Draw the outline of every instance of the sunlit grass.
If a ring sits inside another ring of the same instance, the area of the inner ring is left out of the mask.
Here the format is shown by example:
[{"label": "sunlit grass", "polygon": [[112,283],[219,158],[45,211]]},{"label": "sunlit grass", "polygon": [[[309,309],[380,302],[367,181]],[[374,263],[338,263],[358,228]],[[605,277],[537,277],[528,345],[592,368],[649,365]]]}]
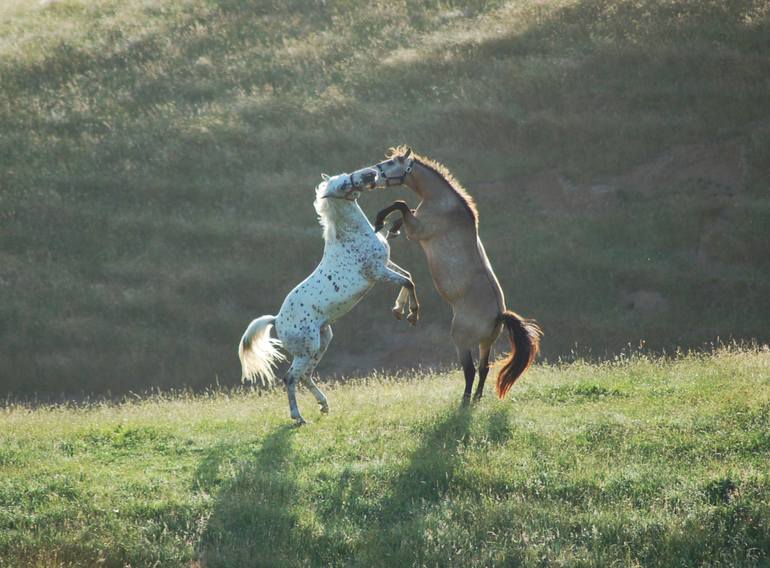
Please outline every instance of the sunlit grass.
[{"label": "sunlit grass", "polygon": [[225,392],[161,394],[112,403],[39,407],[6,406],[0,414],[0,566],[165,565],[243,566],[542,565],[762,565],[768,562],[770,373],[768,350],[719,349],[716,353],[659,359],[635,355],[596,365],[584,362],[534,367],[503,403],[489,397],[469,410],[460,409],[460,373],[422,373],[398,379],[382,375],[326,387],[333,413],[321,416],[307,391],[299,400],[312,424],[297,430],[290,426],[284,393]]}]

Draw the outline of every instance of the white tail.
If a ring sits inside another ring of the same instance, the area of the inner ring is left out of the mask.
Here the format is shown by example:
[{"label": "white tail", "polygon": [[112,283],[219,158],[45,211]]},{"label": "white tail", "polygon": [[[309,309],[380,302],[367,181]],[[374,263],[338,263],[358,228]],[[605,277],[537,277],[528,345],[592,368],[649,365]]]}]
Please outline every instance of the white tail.
[{"label": "white tail", "polygon": [[266,315],[252,321],[247,328],[240,342],[238,351],[242,369],[242,380],[255,382],[258,377],[263,385],[268,384],[272,386],[275,380],[275,365],[286,358],[279,352],[277,347],[281,345],[281,340],[270,338],[270,330],[275,321],[276,316]]}]

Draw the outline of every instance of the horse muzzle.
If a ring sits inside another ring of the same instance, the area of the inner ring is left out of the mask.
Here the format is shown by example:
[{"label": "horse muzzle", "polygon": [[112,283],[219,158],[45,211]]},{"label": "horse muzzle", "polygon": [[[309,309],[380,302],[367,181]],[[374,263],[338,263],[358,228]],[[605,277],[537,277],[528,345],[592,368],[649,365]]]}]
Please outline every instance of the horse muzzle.
[{"label": "horse muzzle", "polygon": [[373,168],[366,168],[352,173],[350,176],[352,183],[355,188],[373,189],[377,186],[379,179],[379,172]]}]

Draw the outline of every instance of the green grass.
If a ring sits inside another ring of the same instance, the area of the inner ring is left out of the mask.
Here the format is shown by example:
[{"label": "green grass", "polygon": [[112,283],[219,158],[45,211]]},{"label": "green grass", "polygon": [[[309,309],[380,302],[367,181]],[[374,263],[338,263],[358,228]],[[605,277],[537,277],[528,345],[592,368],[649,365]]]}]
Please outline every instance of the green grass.
[{"label": "green grass", "polygon": [[[141,390],[147,388],[236,384],[240,375],[233,347],[250,318],[277,311],[285,294],[315,267],[322,245],[310,199],[320,173],[346,171],[378,161],[387,147],[404,142],[445,163],[478,199],[481,236],[513,309],[539,320],[547,333],[543,352],[553,360],[574,350],[604,356],[644,339],[650,347],[698,346],[717,337],[767,340],[770,327],[769,196],[770,13],[764,0],[651,0],[395,1],[260,2],[233,0],[61,0],[34,2],[9,0],[0,5],[0,365],[0,392],[20,395]],[[335,329],[335,342],[321,370],[345,369],[344,356],[368,354],[362,369],[454,361],[454,350],[447,340],[450,312],[432,288],[422,253],[414,243],[396,243],[394,258],[412,272],[422,292],[425,332],[412,332],[386,319],[395,291],[382,286]],[[741,146],[743,170],[732,194],[698,175],[663,179],[648,193],[630,187],[624,174],[683,145],[735,142]],[[553,170],[580,187],[610,183],[615,199],[599,208],[565,203],[566,195],[548,203],[522,190],[522,176]],[[640,289],[660,293],[666,309],[650,313],[627,309],[626,295]],[[361,204],[371,214],[403,191],[366,195]]]},{"label": "green grass", "polygon": [[767,349],[724,349],[660,360],[636,354],[601,364],[577,363],[535,367],[502,403],[490,396],[468,410],[459,407],[462,380],[458,373],[368,377],[348,384],[326,385],[333,413],[321,417],[306,390],[299,400],[312,424],[297,430],[290,426],[284,393],[218,392],[153,396],[114,404],[30,407],[9,405],[0,414],[0,566],[470,566],[559,565],[580,566],[758,566],[770,563],[770,355]]}]

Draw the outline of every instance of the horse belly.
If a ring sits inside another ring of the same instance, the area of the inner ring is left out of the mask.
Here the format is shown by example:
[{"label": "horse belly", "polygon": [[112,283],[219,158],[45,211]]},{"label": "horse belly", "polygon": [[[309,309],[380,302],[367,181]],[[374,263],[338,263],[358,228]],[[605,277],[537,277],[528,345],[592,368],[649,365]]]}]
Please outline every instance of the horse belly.
[{"label": "horse belly", "polygon": [[330,323],[345,315],[360,301],[373,286],[373,282],[362,274],[362,268],[359,264],[342,262],[338,265],[332,263],[325,271],[324,289],[319,296],[324,313]]},{"label": "horse belly", "polygon": [[332,323],[348,313],[366,294],[371,289],[372,285],[368,285],[365,287],[356,289],[353,294],[339,299],[334,299],[329,302],[325,311],[326,319],[326,323]]},{"label": "horse belly", "polygon": [[468,287],[469,274],[466,268],[451,262],[446,262],[442,257],[437,257],[426,250],[426,255],[428,262],[430,272],[435,288],[441,296],[446,302],[451,303],[465,294]]},{"label": "horse belly", "polygon": [[458,234],[449,234],[440,238],[432,239],[423,245],[434,285],[444,300],[451,304],[460,301],[468,295],[478,295],[495,297],[496,290],[499,286],[494,278],[490,278],[486,264],[479,248],[477,238],[470,242],[466,235]]},{"label": "horse belly", "polygon": [[352,309],[372,286],[356,272],[344,272],[327,265],[319,269],[293,290],[285,299],[279,314],[279,320],[285,322],[284,327],[294,330],[302,331],[309,326],[318,327],[334,321]]}]

